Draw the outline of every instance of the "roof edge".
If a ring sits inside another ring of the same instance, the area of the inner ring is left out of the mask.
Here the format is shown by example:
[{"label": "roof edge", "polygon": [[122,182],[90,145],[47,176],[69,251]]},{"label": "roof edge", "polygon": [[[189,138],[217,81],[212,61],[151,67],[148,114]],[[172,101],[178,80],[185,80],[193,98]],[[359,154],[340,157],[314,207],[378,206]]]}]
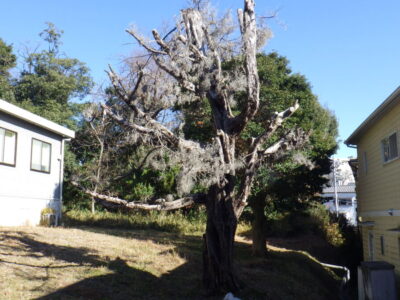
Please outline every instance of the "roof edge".
[{"label": "roof edge", "polygon": [[361,134],[365,131],[377,121],[378,121],[387,110],[391,108],[400,101],[400,85],[386,98],[386,100],[381,103],[355,130],[344,142],[348,146],[352,145],[356,145],[356,144]]},{"label": "roof edge", "polygon": [[75,132],[67,128],[49,120],[39,116],[33,113],[19,107],[8,102],[4,100],[0,99],[0,111],[2,111],[17,118],[45,129],[66,138],[75,138]]}]

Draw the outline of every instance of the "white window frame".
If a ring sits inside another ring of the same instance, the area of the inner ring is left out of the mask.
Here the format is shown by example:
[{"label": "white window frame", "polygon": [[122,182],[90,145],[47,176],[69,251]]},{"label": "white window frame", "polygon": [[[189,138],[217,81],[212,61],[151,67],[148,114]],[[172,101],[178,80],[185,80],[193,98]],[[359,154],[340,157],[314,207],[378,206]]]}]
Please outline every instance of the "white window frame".
[{"label": "white window frame", "polygon": [[[399,153],[398,148],[399,150],[398,143],[397,132],[395,131],[388,135],[384,138],[381,141],[381,145],[382,157],[383,163],[387,163],[394,160],[399,158]],[[390,138],[394,135],[396,139],[396,144],[395,142],[396,149],[391,149],[391,147]],[[388,148],[386,151],[386,144]],[[388,153],[386,156],[385,153],[388,152]],[[396,153],[391,153],[391,152],[395,152]]]},{"label": "white window frame", "polygon": [[[0,129],[4,130],[4,137],[2,141],[0,141],[0,146],[3,148],[1,149],[0,150],[0,165],[2,165],[14,167],[16,166],[17,146],[17,132],[1,127],[0,128]],[[13,158],[13,163],[5,162],[4,157],[6,146],[6,132],[11,133],[14,135],[14,141]]]},{"label": "white window frame", "polygon": [[[41,172],[44,173],[48,173],[48,175],[51,171],[51,167],[52,147],[51,143],[46,142],[35,138],[32,138],[31,147],[31,158],[30,167],[31,171]],[[40,156],[40,168],[35,168],[33,165],[33,145],[35,141],[41,143]],[[46,157],[44,157],[43,146],[43,144],[45,144],[49,146],[48,166],[48,171],[45,164],[44,163],[44,159],[46,159]]]}]

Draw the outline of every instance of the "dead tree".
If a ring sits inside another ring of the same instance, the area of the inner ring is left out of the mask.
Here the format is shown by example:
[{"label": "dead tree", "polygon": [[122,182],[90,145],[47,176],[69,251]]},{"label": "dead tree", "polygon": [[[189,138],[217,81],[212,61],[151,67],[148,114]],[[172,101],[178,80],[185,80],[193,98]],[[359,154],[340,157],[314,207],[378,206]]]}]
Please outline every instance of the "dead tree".
[{"label": "dead tree", "polygon": [[[238,219],[246,206],[254,177],[259,166],[273,156],[278,156],[304,142],[307,137],[302,131],[291,131],[272,143],[271,138],[284,121],[292,115],[299,107],[297,102],[282,112],[277,112],[265,121],[265,132],[248,140],[246,153],[237,152],[237,141],[248,123],[253,119],[259,107],[259,82],[256,61],[256,54],[265,34],[258,34],[253,0],[244,0],[244,10],[238,10],[239,32],[228,14],[220,19],[199,9],[186,9],[181,11],[181,17],[174,31],[163,38],[156,30],[152,31],[154,40],[150,42],[133,29],[127,31],[149,55],[149,60],[169,79],[157,85],[157,78],[147,65],[139,63],[133,81],[129,84],[110,68],[108,73],[116,94],[123,105],[103,105],[104,111],[122,127],[131,132],[134,140],[167,151],[174,162],[182,165],[182,172],[178,184],[182,194],[187,195],[191,189],[191,183],[203,180],[209,187],[207,193],[186,196],[169,204],[158,204],[154,207],[136,203],[130,203],[121,199],[100,195],[93,191],[86,191],[94,197],[128,207],[159,210],[182,207],[197,202],[205,203],[207,211],[207,227],[204,236],[203,279],[206,289],[210,291],[226,290],[235,292],[240,288],[233,266],[233,248]],[[179,133],[179,128],[172,128],[161,122],[156,112],[169,109],[190,101],[200,101],[206,98],[210,104],[215,136],[212,143],[206,145],[186,139]],[[239,92],[246,95],[246,101],[238,113],[235,98]],[[233,59],[240,61],[241,65],[231,70],[224,69],[224,63]],[[158,109],[149,109],[149,101],[155,103]],[[231,42],[240,31],[239,43]]]}]

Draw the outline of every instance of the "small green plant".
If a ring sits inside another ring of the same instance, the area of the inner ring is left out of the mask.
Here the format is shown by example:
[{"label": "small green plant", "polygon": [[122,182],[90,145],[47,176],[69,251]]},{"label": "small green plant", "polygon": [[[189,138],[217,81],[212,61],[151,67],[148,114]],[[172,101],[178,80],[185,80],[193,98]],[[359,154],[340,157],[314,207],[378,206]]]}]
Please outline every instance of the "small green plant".
[{"label": "small green plant", "polygon": [[327,242],[336,247],[340,246],[344,243],[344,239],[338,223],[334,221],[329,212],[322,204],[318,203],[312,203],[307,210],[307,212],[315,226],[315,230],[323,236]]},{"label": "small green plant", "polygon": [[47,207],[43,209],[42,208],[40,221],[39,225],[44,226],[50,227],[49,226],[55,225],[55,218],[56,212],[53,208]]},{"label": "small green plant", "polygon": [[139,182],[134,186],[131,195],[126,199],[130,200],[134,200],[139,201],[137,200],[143,201],[147,201],[154,195],[155,189],[152,185],[145,183]]},{"label": "small green plant", "polygon": [[268,222],[268,230],[267,234],[270,236],[286,237],[312,233],[322,237],[330,244],[336,247],[341,246],[344,242],[344,238],[339,225],[331,216],[329,212],[322,204],[314,202],[309,204],[306,208],[301,209],[288,212],[281,212],[274,210],[266,211],[266,215]]}]

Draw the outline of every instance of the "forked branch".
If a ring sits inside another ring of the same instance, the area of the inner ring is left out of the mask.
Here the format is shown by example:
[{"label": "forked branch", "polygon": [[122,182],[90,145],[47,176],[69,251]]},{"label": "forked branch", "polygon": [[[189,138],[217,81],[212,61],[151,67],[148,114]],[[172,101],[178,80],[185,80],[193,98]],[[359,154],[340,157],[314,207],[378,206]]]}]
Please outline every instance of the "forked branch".
[{"label": "forked branch", "polygon": [[247,99],[245,108],[235,119],[233,129],[235,133],[240,133],[251,119],[253,119],[259,108],[259,91],[260,85],[259,81],[256,57],[257,47],[257,31],[254,0],[246,0],[244,11],[239,10],[238,13],[240,28],[242,35],[242,45],[245,64],[245,72],[247,80]]}]

